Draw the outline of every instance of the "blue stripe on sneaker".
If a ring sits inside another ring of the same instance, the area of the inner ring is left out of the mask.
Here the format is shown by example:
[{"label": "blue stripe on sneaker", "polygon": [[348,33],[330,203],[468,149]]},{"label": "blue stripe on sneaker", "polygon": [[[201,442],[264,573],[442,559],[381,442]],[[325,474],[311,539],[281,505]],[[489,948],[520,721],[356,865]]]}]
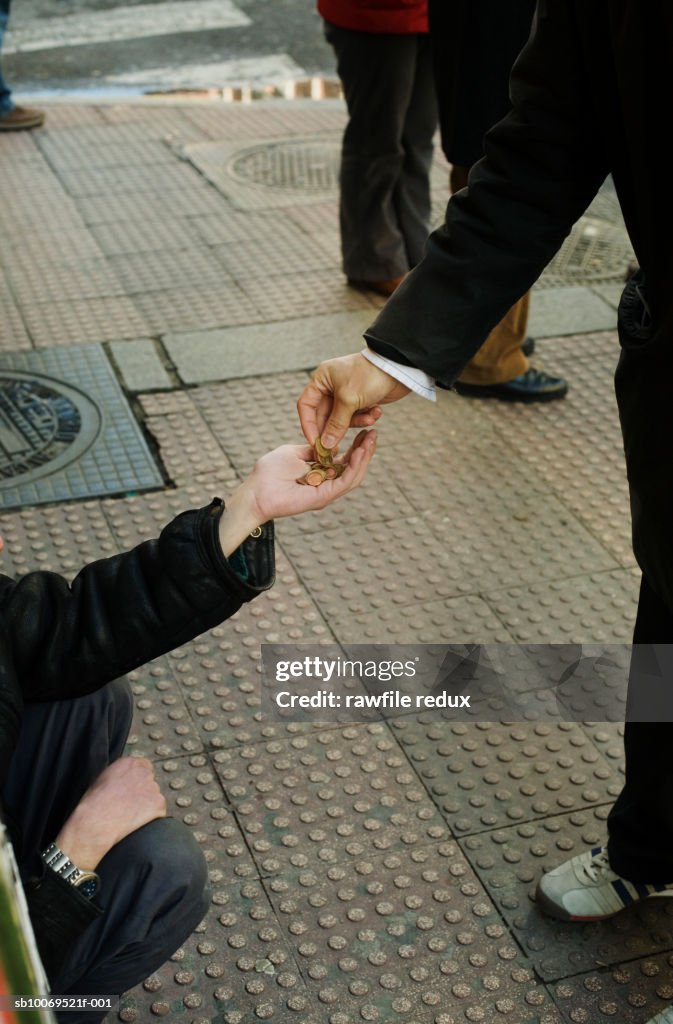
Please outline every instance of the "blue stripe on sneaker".
[{"label": "blue stripe on sneaker", "polygon": [[636,890],[638,894],[641,898],[648,898],[651,894],[651,887],[645,884],[633,882],[629,884],[631,884]]},{"label": "blue stripe on sneaker", "polygon": [[592,857],[597,855],[601,853],[603,848],[602,846],[598,846],[596,847],[591,849],[591,855]]},{"label": "blue stripe on sneaker", "polygon": [[611,883],[613,888],[621,900],[625,907],[634,902],[634,898],[629,892],[621,879],[616,879]]}]

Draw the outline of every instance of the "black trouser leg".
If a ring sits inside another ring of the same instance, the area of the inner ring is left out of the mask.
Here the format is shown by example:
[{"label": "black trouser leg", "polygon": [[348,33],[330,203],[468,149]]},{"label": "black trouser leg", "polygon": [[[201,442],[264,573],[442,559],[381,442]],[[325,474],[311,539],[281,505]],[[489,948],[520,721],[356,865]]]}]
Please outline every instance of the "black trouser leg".
[{"label": "black trouser leg", "polygon": [[[58,975],[50,979],[54,994],[119,995],[144,979],[169,958],[204,916],[208,901],[206,862],[196,840],[184,824],[169,818],[156,820],[127,836],[104,857],[97,869],[103,885],[95,900],[105,913],[90,924],[67,952]],[[106,766],[122,755],[130,726],[133,706],[128,683],[118,680],[86,698],[27,706],[18,743],[3,791],[3,804],[23,834],[17,856],[22,869],[29,871],[40,851],[52,840],[85,791]],[[103,1017],[93,1013],[63,1013],[58,1018],[62,1024],[94,1024]]]},{"label": "black trouser leg", "polygon": [[[349,121],[344,134],[340,178],[340,217],[344,273],[350,278],[360,280],[386,280],[405,274],[410,268],[407,246],[416,254],[418,248],[416,220],[426,220],[425,238],[429,230],[428,203],[422,187],[419,210],[419,174],[422,178],[434,129],[434,113],[419,117],[424,98],[433,113],[435,109],[429,49],[424,36],[383,34],[352,31],[326,24],[326,37],[334,49],[348,109]],[[401,224],[398,209],[406,204],[417,210],[411,239],[404,237],[410,217],[406,212]],[[410,105],[415,109],[419,124],[412,129],[408,120]],[[418,66],[421,59],[428,61],[427,74]]]},{"label": "black trouser leg", "polygon": [[[673,758],[670,751],[673,738],[673,722],[639,722],[626,722],[625,731],[626,777],[624,787],[608,818],[609,843],[608,851],[611,867],[620,875],[635,882],[658,884],[673,882]],[[634,644],[673,644],[673,614],[643,577],[634,636]],[[638,685],[632,670],[629,686]]]}]

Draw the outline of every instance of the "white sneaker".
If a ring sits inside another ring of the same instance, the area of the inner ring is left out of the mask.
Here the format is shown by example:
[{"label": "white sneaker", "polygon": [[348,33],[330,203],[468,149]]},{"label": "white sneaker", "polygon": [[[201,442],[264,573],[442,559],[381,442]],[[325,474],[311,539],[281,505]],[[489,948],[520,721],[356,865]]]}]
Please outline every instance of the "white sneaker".
[{"label": "white sneaker", "polygon": [[673,1008],[670,1008],[663,1011],[658,1014],[648,1022],[645,1024],[673,1024]]},{"label": "white sneaker", "polygon": [[[537,886],[536,901],[544,912],[557,919],[572,921],[594,921],[610,917],[635,902],[653,896],[673,896],[673,883],[666,885],[649,885],[631,882],[617,875],[609,866],[606,847],[596,847],[569,860],[542,876]],[[656,1018],[651,1024],[673,1024],[673,1011],[667,1010],[668,1017]]]}]

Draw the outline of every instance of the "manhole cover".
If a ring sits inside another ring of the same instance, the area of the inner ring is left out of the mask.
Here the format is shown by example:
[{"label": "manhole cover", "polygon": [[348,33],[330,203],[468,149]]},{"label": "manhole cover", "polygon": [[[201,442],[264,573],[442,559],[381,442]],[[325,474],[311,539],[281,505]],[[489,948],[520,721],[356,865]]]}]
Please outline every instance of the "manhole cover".
[{"label": "manhole cover", "polygon": [[332,191],[338,184],[340,157],[340,145],[335,141],[318,141],[312,142],[283,142],[258,146],[239,152],[230,162],[227,168],[229,174],[240,181],[261,186],[312,192]]},{"label": "manhole cover", "polygon": [[36,352],[0,352],[0,509],[120,494],[163,487],[163,480],[105,354],[99,345],[60,346]]},{"label": "manhole cover", "polygon": [[627,234],[623,226],[590,216],[585,216],[579,220],[546,270],[541,283],[548,285],[561,284],[579,284],[586,282],[612,280],[623,280],[628,264],[633,258],[633,251]]},{"label": "manhole cover", "polygon": [[58,470],[79,457],[93,444],[100,430],[101,422],[100,414],[94,403],[82,393],[62,382],[38,375],[0,369],[0,489],[16,485],[28,477],[34,480]]}]

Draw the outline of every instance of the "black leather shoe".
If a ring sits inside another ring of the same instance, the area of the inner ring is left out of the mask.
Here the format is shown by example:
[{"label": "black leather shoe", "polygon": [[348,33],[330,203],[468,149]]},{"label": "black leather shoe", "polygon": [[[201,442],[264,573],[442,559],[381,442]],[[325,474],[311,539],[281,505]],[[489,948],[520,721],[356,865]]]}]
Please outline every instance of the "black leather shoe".
[{"label": "black leather shoe", "polygon": [[503,383],[491,385],[475,385],[455,382],[455,390],[460,394],[467,397],[488,398],[493,398],[511,402],[542,402],[551,401],[562,398],[567,394],[568,386],[565,380],[558,377],[554,377],[535,367],[530,367],[523,375]]},{"label": "black leather shoe", "polygon": [[521,346],[521,351],[526,357],[530,357],[534,353],[535,349],[535,339],[529,336],[525,340]]}]

